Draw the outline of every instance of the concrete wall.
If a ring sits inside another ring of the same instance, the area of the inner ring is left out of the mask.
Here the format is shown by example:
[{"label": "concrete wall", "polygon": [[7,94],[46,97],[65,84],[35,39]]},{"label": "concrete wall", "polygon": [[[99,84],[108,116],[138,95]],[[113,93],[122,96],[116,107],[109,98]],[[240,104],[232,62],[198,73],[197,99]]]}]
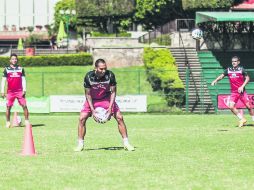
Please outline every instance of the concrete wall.
[{"label": "concrete wall", "polygon": [[90,48],[99,47],[125,47],[140,46],[139,41],[138,43],[138,38],[134,38],[120,37],[95,37],[89,37],[87,38],[86,38],[84,42],[83,42],[85,46]]},{"label": "concrete wall", "polygon": [[[191,32],[181,32],[181,34],[183,41],[185,47],[194,47],[195,49],[196,45],[196,40],[193,39],[191,35]],[[171,39],[171,47],[182,47],[182,42],[178,40],[180,39],[179,35],[179,32],[174,32],[170,35]]]},{"label": "concrete wall", "polygon": [[104,59],[106,61],[109,68],[133,66],[139,66],[143,65],[143,47],[128,48],[124,47],[114,48],[109,48],[104,47],[106,48],[92,48],[92,53],[94,61],[95,61],[100,58]]}]

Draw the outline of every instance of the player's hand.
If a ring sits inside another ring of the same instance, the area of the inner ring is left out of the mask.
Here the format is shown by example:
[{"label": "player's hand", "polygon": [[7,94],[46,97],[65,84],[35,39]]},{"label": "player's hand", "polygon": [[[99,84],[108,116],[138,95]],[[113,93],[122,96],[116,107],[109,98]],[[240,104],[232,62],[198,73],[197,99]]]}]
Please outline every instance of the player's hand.
[{"label": "player's hand", "polygon": [[92,115],[94,119],[94,120],[98,122],[98,118],[96,117],[96,113],[98,113],[94,110],[92,111]]},{"label": "player's hand", "polygon": [[211,86],[212,86],[216,85],[217,81],[213,81],[211,84]]},{"label": "player's hand", "polygon": [[238,93],[243,93],[244,87],[243,88],[242,86],[238,88]]},{"label": "player's hand", "polygon": [[26,90],[25,92],[24,90],[22,95],[25,99],[26,94]]},{"label": "player's hand", "polygon": [[1,93],[1,97],[4,99],[6,95],[4,94],[6,93]]},{"label": "player's hand", "polygon": [[112,108],[110,106],[107,110],[106,114],[108,115],[108,120],[110,120],[112,113]]}]

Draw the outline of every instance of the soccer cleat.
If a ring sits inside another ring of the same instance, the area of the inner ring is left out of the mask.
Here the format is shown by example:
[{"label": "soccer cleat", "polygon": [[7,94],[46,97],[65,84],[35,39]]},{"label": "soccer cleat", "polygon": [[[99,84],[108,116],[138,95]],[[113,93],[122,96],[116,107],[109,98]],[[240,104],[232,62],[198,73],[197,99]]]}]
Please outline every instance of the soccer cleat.
[{"label": "soccer cleat", "polygon": [[134,151],[135,149],[132,145],[128,144],[126,144],[125,146],[124,144],[124,149],[128,151]]},{"label": "soccer cleat", "polygon": [[6,122],[6,128],[11,128],[11,123],[10,122]]},{"label": "soccer cleat", "polygon": [[83,151],[84,147],[84,145],[78,145],[74,150],[75,152],[79,152]]},{"label": "soccer cleat", "polygon": [[242,118],[239,122],[238,128],[239,127],[240,128],[244,126],[244,124],[248,121],[244,118]]}]

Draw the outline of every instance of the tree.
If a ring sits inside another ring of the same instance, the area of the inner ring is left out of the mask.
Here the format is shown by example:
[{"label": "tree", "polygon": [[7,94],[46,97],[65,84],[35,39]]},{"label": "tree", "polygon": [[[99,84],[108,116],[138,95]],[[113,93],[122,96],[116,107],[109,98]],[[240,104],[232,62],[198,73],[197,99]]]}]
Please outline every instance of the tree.
[{"label": "tree", "polygon": [[181,8],[181,1],[179,0],[178,1],[174,0],[136,0],[137,2],[136,7],[136,11],[134,19],[134,22],[139,23],[144,25],[146,29],[156,28],[156,27],[164,24],[176,18],[182,17],[184,13],[183,12]]},{"label": "tree", "polygon": [[114,23],[115,25],[119,25],[119,23],[122,19],[130,17],[133,15],[135,8],[135,1],[133,0],[76,0],[77,13],[78,19],[78,23],[81,25],[95,28],[96,27],[99,31],[104,32],[109,32],[109,31],[108,27],[110,23]]},{"label": "tree", "polygon": [[182,3],[183,7],[185,10],[190,9],[210,8],[215,9],[228,9],[233,5],[243,2],[243,0],[182,0]]},{"label": "tree", "polygon": [[[73,15],[68,18],[65,16],[60,14],[60,10],[65,10],[63,11],[70,10],[76,10],[75,0],[62,0],[58,2],[57,1],[55,8],[54,21],[55,19],[54,28],[55,33],[58,30],[61,19],[64,23],[68,22],[69,23],[69,27],[75,30],[76,30],[77,18],[77,17]],[[69,19],[68,21],[66,20]]]}]

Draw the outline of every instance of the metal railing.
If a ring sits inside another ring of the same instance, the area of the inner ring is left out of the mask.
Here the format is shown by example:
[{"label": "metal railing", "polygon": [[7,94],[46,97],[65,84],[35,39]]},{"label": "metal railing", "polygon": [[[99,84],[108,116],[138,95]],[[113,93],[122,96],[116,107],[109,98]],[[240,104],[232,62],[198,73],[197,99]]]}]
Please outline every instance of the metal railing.
[{"label": "metal railing", "polygon": [[[42,55],[59,54],[74,54],[78,52],[77,49],[71,48],[62,48],[54,49],[49,45],[35,45],[29,47],[34,48],[34,55]],[[0,47],[0,56],[3,55],[14,53],[15,53],[20,56],[22,56],[26,55],[26,50],[25,46],[23,50],[21,50],[17,49],[17,44],[1,44]]]},{"label": "metal railing", "polygon": [[152,31],[150,31],[146,34],[142,35],[144,36],[139,37],[139,42],[142,43],[148,43],[150,44],[154,39],[159,38],[163,35],[173,33],[171,32],[184,31],[191,31],[194,27],[195,29],[195,20],[193,19],[176,19],[176,20],[168,22],[168,23],[164,25],[159,27]]}]

